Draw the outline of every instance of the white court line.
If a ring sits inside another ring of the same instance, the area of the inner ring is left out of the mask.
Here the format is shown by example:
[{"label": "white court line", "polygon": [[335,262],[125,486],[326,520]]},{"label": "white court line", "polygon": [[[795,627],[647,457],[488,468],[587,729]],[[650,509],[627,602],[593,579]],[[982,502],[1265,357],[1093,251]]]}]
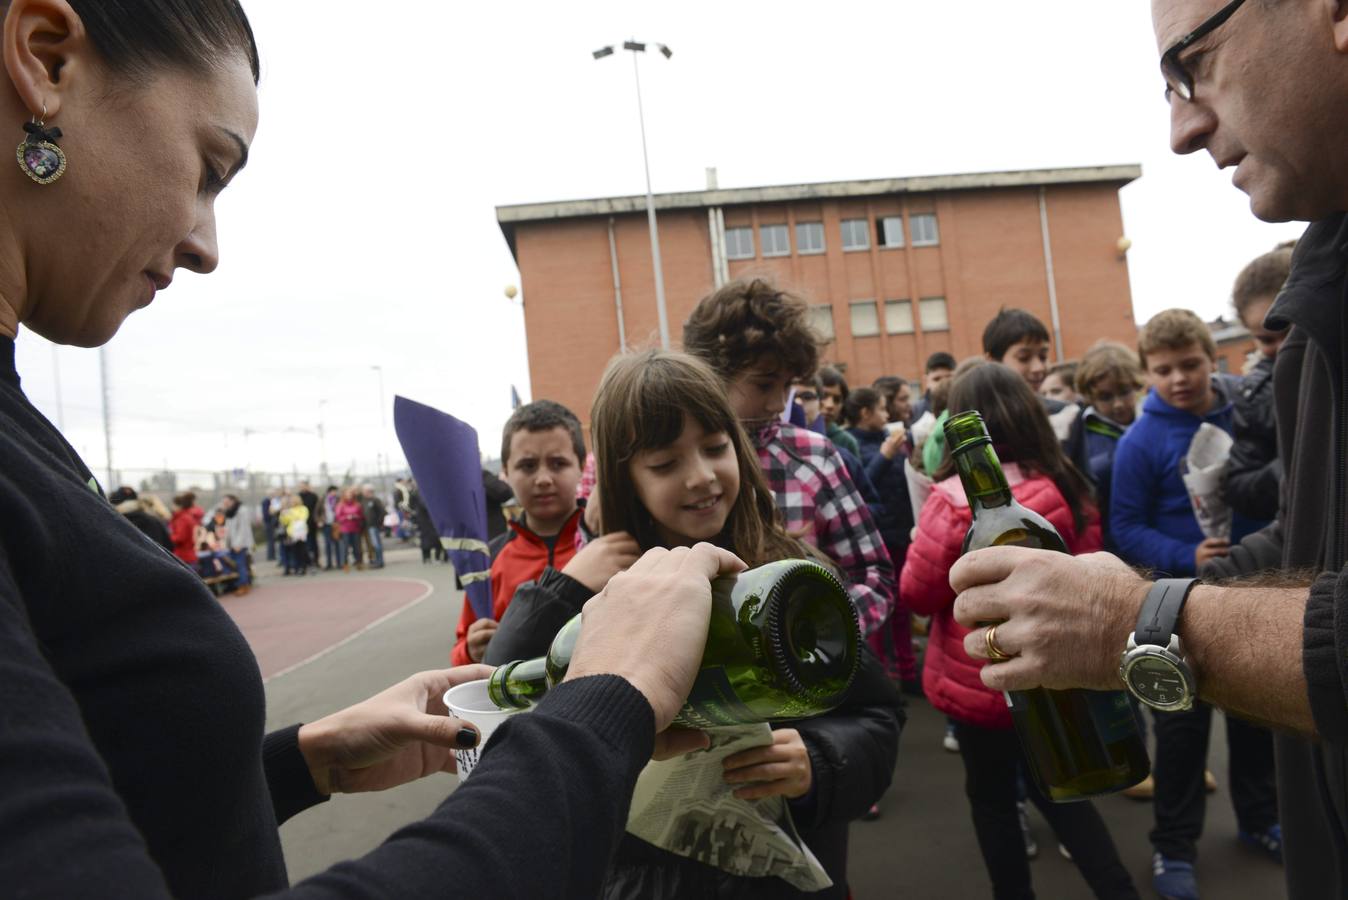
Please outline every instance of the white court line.
[{"label": "white court line", "polygon": [[293,672],[317,660],[342,647],[366,633],[424,601],[434,593],[435,587],[423,579],[394,576],[375,578],[358,579],[362,581],[397,581],[424,585],[425,592],[413,600],[373,621],[339,641],[319,651],[305,659],[264,678],[264,685],[275,679]]}]

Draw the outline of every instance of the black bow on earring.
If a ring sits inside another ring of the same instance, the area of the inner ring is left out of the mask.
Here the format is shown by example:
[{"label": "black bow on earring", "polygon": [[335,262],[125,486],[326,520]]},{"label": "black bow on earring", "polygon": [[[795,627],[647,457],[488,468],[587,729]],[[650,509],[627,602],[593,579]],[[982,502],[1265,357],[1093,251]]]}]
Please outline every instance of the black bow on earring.
[{"label": "black bow on earring", "polygon": [[66,168],[67,162],[65,154],[55,142],[62,137],[62,130],[56,127],[46,128],[45,122],[32,121],[22,124],[27,136],[24,141],[18,145],[16,156],[20,167],[31,179],[40,184],[49,184],[60,178]]}]

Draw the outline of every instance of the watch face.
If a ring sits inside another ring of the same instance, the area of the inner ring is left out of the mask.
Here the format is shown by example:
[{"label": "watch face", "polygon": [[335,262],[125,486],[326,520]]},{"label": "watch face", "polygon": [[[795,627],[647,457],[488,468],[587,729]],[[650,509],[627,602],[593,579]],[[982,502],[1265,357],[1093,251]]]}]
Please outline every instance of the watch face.
[{"label": "watch face", "polygon": [[1187,699],[1189,693],[1185,678],[1169,660],[1156,656],[1144,656],[1133,661],[1126,674],[1129,686],[1134,693],[1151,704],[1162,707],[1179,705]]}]

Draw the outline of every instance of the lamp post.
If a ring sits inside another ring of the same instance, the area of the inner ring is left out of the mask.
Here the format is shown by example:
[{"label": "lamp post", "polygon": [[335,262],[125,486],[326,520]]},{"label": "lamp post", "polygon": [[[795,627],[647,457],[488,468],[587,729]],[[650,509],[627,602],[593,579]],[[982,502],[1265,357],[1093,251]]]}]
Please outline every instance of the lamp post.
[{"label": "lamp post", "polygon": [[319,420],[317,432],[320,440],[321,456],[321,468],[322,478],[326,481],[330,482],[328,460],[326,447],[325,426],[326,415],[325,414],[325,409],[329,401],[326,399],[319,400]]},{"label": "lamp post", "polygon": [[[646,51],[647,43],[629,40],[623,42],[622,48],[633,53],[634,70],[646,184],[646,200],[652,255],[659,329],[662,349],[670,350],[670,339],[664,289],[661,257],[655,209],[651,184],[644,119],[644,111],[641,94],[638,55]],[[593,57],[598,60],[614,54],[614,45],[608,45],[592,52]],[[672,50],[665,44],[655,44],[659,51],[667,59],[672,58]]]},{"label": "lamp post", "polygon": [[106,474],[105,491],[110,492],[115,489],[112,447],[110,408],[110,390],[108,377],[107,354],[106,347],[100,347],[98,352],[102,402],[102,412],[105,444],[106,466]]},{"label": "lamp post", "polygon": [[378,374],[379,394],[380,428],[379,442],[380,448],[377,452],[377,457],[382,457],[382,461],[377,461],[377,467],[381,482],[382,489],[387,490],[387,480],[385,470],[387,463],[387,456],[384,452],[387,426],[384,398],[384,390],[383,371],[381,365],[373,365],[369,367]]},{"label": "lamp post", "polygon": [[58,430],[64,433],[65,429],[63,403],[61,387],[58,345],[52,344],[53,383],[54,387]]}]

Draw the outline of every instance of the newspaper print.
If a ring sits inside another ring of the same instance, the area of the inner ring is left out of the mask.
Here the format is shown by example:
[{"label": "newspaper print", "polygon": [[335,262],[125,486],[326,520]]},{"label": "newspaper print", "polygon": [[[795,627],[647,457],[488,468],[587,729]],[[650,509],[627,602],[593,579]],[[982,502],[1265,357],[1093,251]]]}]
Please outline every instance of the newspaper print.
[{"label": "newspaper print", "polygon": [[776,876],[802,891],[817,891],[832,885],[831,879],[797,833],[784,796],[749,801],[736,798],[723,777],[723,760],[736,753],[773,742],[768,724],[705,729],[711,738],[711,748],[666,761],[649,763],[638,778],[627,823],[627,832],[668,851],[739,876],[759,877]]}]

